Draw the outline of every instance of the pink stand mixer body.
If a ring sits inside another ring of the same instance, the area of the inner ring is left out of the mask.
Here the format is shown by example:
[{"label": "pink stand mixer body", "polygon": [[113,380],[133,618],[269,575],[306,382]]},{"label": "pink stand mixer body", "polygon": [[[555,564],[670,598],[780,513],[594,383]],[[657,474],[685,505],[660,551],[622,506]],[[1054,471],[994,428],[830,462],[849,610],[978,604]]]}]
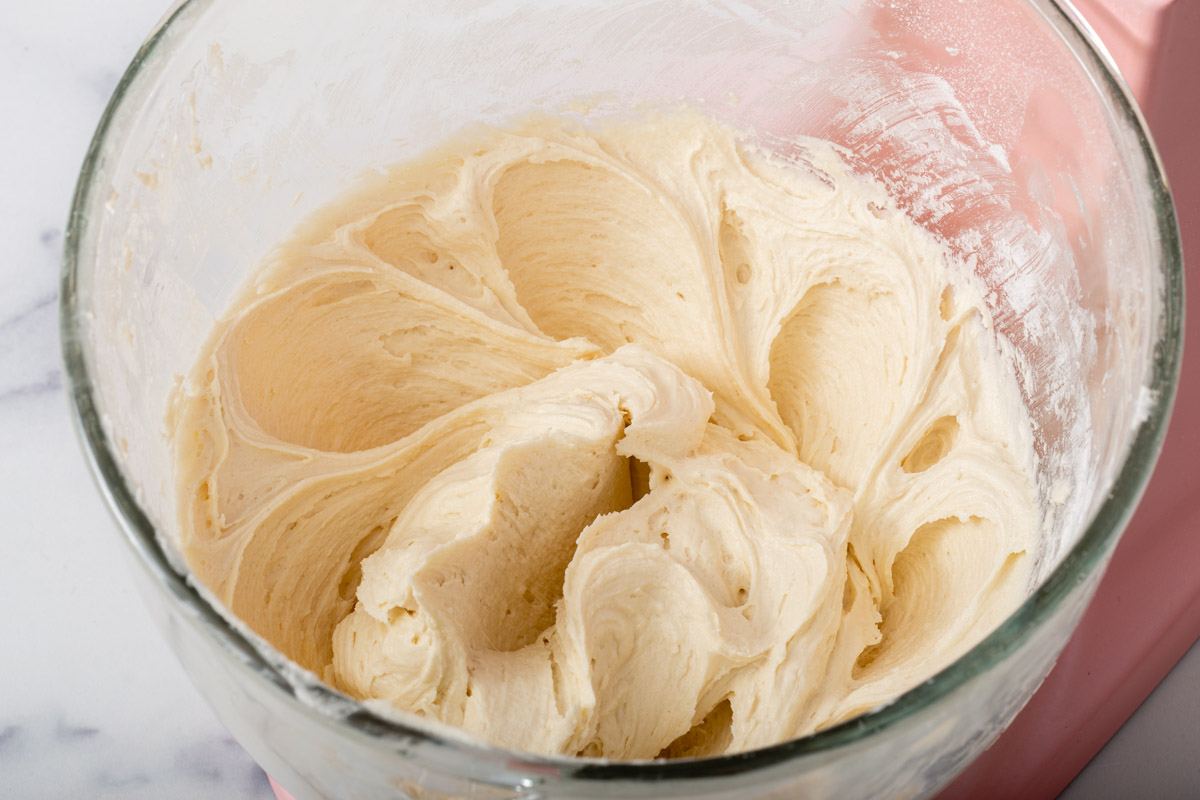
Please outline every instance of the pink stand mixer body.
[{"label": "pink stand mixer body", "polygon": [[[1200,442],[1200,324],[1186,329],[1182,373],[1171,426],[1155,474],[1111,561],[1094,599],[1053,671],[1005,733],[938,798],[944,800],[990,797],[1052,798],[1059,794],[1102,748],[1200,636],[1200,501],[1200,478],[1193,465]],[[1120,69],[1147,120],[1170,181],[1180,225],[1185,265],[1200,263],[1200,162],[1195,153],[1195,132],[1200,129],[1200,95],[1196,94],[1200,65],[1200,4],[1192,0],[1073,0],[1076,7],[1096,31]],[[1200,309],[1200,280],[1189,281],[1186,305]]]}]

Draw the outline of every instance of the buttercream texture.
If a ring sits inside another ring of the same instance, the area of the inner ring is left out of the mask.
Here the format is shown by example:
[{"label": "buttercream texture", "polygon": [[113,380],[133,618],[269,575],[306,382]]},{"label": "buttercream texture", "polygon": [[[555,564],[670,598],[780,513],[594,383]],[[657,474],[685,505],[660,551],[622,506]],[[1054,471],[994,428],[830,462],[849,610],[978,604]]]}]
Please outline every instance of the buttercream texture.
[{"label": "buttercream texture", "polygon": [[220,321],[176,397],[170,421],[179,489],[180,543],[194,571],[240,618],[292,659],[348,693],[463,728],[484,740],[525,751],[631,759],[737,752],[804,735],[890,700],[950,663],[1010,613],[1026,592],[1037,517],[1029,420],[985,307],[936,242],[829,144],[811,140],[759,144],[691,111],[593,123],[539,117],[506,130],[477,129],[418,160],[367,180],[278,245]]}]

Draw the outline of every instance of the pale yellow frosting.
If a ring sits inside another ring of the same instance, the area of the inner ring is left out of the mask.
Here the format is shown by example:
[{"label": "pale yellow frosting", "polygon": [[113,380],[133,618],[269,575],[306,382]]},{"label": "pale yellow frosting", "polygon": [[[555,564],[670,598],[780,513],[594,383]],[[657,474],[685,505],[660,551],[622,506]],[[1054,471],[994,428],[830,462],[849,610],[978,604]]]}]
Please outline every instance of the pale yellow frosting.
[{"label": "pale yellow frosting", "polygon": [[219,324],[176,400],[172,420],[184,552],[196,574],[250,626],[290,657],[353,696],[377,699],[519,750],[625,759],[735,752],[801,736],[887,701],[946,666],[1004,618],[1025,595],[1037,521],[1030,429],[1015,380],[983,306],[937,244],[868,179],[852,174],[833,146],[809,139],[760,147],[691,111],[598,123],[542,118],[508,131],[475,130],[420,161],[398,167],[323,211],[275,251]]}]

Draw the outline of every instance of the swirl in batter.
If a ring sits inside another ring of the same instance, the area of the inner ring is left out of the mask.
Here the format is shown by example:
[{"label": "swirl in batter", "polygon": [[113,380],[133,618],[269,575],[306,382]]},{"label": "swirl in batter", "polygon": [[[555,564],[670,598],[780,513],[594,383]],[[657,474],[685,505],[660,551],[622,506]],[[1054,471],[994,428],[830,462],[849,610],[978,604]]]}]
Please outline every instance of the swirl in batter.
[{"label": "swirl in batter", "polygon": [[887,701],[946,666],[1002,620],[1024,597],[1037,522],[1030,423],[985,307],[936,242],[825,142],[802,139],[767,151],[699,114],[683,111],[594,124],[542,117],[507,131],[480,130],[374,179],[319,214],[273,253],[219,323],[176,400],[172,420],[184,551],[194,571],[239,617],[291,658],[355,697],[380,699],[515,750],[630,759],[737,752],[803,735]]}]

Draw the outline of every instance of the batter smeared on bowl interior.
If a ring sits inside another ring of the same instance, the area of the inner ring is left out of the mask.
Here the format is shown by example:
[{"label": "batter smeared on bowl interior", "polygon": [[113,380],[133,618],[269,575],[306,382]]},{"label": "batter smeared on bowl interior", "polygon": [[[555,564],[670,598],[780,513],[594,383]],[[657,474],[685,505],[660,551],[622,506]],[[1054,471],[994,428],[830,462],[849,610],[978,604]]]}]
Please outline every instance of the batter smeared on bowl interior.
[{"label": "batter smeared on bowl interior", "polygon": [[1014,375],[1000,351],[987,310],[950,266],[942,249],[870,180],[853,174],[828,143],[800,139],[775,156],[698,114],[682,111],[592,125],[542,117],[506,131],[480,130],[364,185],[308,222],[274,252],[221,320],[178,397],[172,420],[184,550],[195,572],[239,617],[293,659],[353,696],[380,699],[516,750],[627,759],[737,752],[803,735],[889,700],[946,666],[1004,618],[1023,598],[1037,522],[1031,434]]}]

